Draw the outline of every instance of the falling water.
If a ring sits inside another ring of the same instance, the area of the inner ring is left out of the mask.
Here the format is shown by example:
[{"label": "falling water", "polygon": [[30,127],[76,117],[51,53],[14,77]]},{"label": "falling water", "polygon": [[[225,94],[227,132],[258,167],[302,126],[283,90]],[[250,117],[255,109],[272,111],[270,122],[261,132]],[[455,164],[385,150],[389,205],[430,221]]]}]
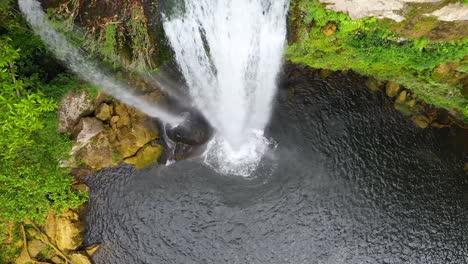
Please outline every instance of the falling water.
[{"label": "falling water", "polygon": [[209,145],[205,157],[207,163],[224,173],[234,173],[246,176],[254,170],[264,153],[268,148],[269,142],[262,134],[270,118],[271,104],[276,92],[276,78],[281,66],[286,34],[286,16],[289,5],[289,0],[183,0],[183,4],[170,14],[165,15],[164,29],[176,56],[177,61],[189,88],[189,92],[196,106],[204,115],[216,130],[216,135]]},{"label": "falling water", "polygon": [[130,92],[130,88],[114,79],[106,75],[94,64],[86,59],[84,55],[76,48],[68,42],[66,38],[57,32],[48,22],[39,2],[35,0],[19,0],[19,6],[22,12],[26,17],[28,21],[36,32],[60,60],[64,62],[69,68],[83,79],[100,87],[107,93],[117,99],[140,110],[144,113],[150,116],[159,118],[164,121],[173,125],[176,125],[182,121],[180,117],[174,115],[146,101]]}]

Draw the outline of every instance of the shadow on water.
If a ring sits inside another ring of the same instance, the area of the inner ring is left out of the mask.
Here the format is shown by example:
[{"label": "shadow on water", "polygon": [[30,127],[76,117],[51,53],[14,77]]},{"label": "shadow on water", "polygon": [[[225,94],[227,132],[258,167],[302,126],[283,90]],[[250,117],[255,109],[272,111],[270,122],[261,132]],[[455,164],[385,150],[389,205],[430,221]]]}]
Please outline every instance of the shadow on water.
[{"label": "shadow on water", "polygon": [[363,86],[364,80],[354,75],[335,74],[323,80],[299,68],[288,69],[285,86],[280,92],[276,109],[268,132],[279,144],[273,156],[265,161],[264,167],[268,168],[275,164],[275,170],[251,180],[217,174],[196,161],[181,161],[169,167],[156,166],[140,171],[127,166],[105,170],[87,179],[93,191],[90,196],[86,244],[103,243],[94,257],[95,263],[303,263],[311,264],[412,263],[468,263],[468,216],[467,183],[463,170],[466,146],[459,147],[448,154],[444,147],[461,134],[451,130],[419,129],[394,109],[391,102],[381,93],[373,93]]}]

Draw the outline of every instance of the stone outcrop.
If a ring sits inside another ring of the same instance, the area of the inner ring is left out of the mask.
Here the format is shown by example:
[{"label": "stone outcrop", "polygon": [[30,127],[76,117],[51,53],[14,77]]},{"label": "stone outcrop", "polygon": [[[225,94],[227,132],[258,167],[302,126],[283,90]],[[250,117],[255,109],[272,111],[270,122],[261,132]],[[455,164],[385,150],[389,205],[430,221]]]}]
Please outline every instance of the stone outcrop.
[{"label": "stone outcrop", "polygon": [[437,10],[432,13],[427,15],[438,17],[437,18],[438,20],[450,22],[453,21],[468,21],[468,5],[460,3],[455,3],[442,7],[441,9]]},{"label": "stone outcrop", "polygon": [[141,169],[146,167],[156,162],[161,156],[163,152],[163,147],[160,145],[157,145],[153,146],[147,146],[139,150],[136,154],[136,155],[125,159],[124,161],[128,164],[130,164],[134,165],[137,169]]},{"label": "stone outcrop", "polygon": [[113,106],[105,103],[100,104],[96,110],[96,117],[102,121],[106,121],[110,120],[113,114]]},{"label": "stone outcrop", "polygon": [[58,248],[65,251],[75,250],[82,245],[83,239],[84,228],[80,220],[79,214],[72,210],[68,210],[62,214],[49,213],[47,217],[46,222],[44,226],[44,230],[46,234]]},{"label": "stone outcrop", "polygon": [[[398,22],[405,20],[405,16],[401,15],[401,11],[405,10],[407,3],[438,3],[442,0],[385,0],[387,1],[376,0],[319,0],[323,3],[328,4],[327,8],[336,11],[345,12],[349,14],[352,19],[357,19],[367,17],[388,18]],[[440,20],[445,21],[464,20],[468,20],[468,6],[461,3],[457,4],[450,4],[434,12],[430,15],[435,16]]]},{"label": "stone outcrop", "polygon": [[58,128],[59,132],[64,133],[68,131],[71,131],[78,122],[81,117],[91,114],[94,110],[94,102],[87,91],[81,91],[79,92],[71,92],[66,95],[62,100],[59,106],[58,116],[59,118],[59,124]]},{"label": "stone outcrop", "polygon": [[[65,164],[72,164],[71,166],[76,168],[85,167],[97,170],[107,167],[115,166],[124,161],[141,168],[157,161],[163,151],[162,147],[155,142],[159,136],[158,128],[154,121],[142,113],[133,108],[119,102],[114,102],[105,98],[99,98],[91,101],[99,102],[96,107],[92,106],[86,109],[95,109],[91,112],[87,112],[85,117],[79,117],[74,126],[66,131],[71,132],[74,139],[74,145],[71,152],[73,159],[71,162],[62,162]],[[66,104],[69,98],[66,98],[61,104]]]},{"label": "stone outcrop", "polygon": [[87,248],[83,248],[83,236],[84,228],[82,222],[80,211],[68,210],[63,213],[59,214],[50,211],[47,216],[46,221],[43,227],[38,227],[31,222],[24,223],[29,226],[26,230],[24,239],[28,245],[23,248],[20,256],[15,260],[15,264],[39,263],[48,264],[63,264],[67,263],[80,264],[92,264],[90,257],[99,249],[99,245],[91,246]]}]

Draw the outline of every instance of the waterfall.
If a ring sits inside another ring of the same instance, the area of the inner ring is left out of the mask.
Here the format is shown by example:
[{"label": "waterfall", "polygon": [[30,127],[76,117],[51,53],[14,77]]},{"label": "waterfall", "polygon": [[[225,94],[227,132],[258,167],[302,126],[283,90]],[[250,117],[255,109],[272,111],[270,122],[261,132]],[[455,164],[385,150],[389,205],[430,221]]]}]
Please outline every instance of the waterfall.
[{"label": "waterfall", "polygon": [[183,119],[151,103],[144,100],[140,97],[132,93],[130,88],[105,74],[94,64],[85,58],[81,51],[68,42],[66,38],[55,30],[48,22],[39,2],[35,0],[19,0],[19,6],[22,12],[35,31],[54,54],[59,59],[71,70],[85,80],[100,87],[103,91],[126,104],[134,107],[149,116],[158,118],[173,125],[179,124]]},{"label": "waterfall", "polygon": [[289,6],[289,0],[183,0],[182,4],[164,16],[164,30],[175,53],[176,60],[189,88],[189,93],[195,106],[200,110],[216,131],[216,136],[208,147],[205,159],[209,164],[225,173],[234,173],[248,176],[259,162],[269,143],[263,136],[263,132],[270,118],[272,101],[276,93],[276,78],[281,66],[286,34],[286,17]]}]

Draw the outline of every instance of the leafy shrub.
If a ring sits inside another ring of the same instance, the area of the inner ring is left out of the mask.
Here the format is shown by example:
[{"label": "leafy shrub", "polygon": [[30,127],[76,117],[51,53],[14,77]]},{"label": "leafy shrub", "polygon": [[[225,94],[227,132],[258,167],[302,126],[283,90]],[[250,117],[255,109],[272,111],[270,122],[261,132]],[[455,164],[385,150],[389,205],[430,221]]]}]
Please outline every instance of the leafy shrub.
[{"label": "leafy shrub", "polygon": [[66,159],[66,154],[70,149],[70,140],[56,132],[57,120],[54,112],[57,108],[57,103],[52,99],[47,98],[43,93],[33,87],[28,86],[27,82],[17,78],[15,71],[15,59],[19,58],[19,50],[15,50],[10,44],[11,40],[4,38],[0,40],[0,147],[3,151],[0,154],[0,220],[5,221],[22,221],[27,219],[42,222],[48,210],[52,209],[57,210],[79,206],[84,200],[85,196],[80,193],[76,193],[71,190],[71,184],[73,180],[64,169],[59,166],[60,159]]}]

